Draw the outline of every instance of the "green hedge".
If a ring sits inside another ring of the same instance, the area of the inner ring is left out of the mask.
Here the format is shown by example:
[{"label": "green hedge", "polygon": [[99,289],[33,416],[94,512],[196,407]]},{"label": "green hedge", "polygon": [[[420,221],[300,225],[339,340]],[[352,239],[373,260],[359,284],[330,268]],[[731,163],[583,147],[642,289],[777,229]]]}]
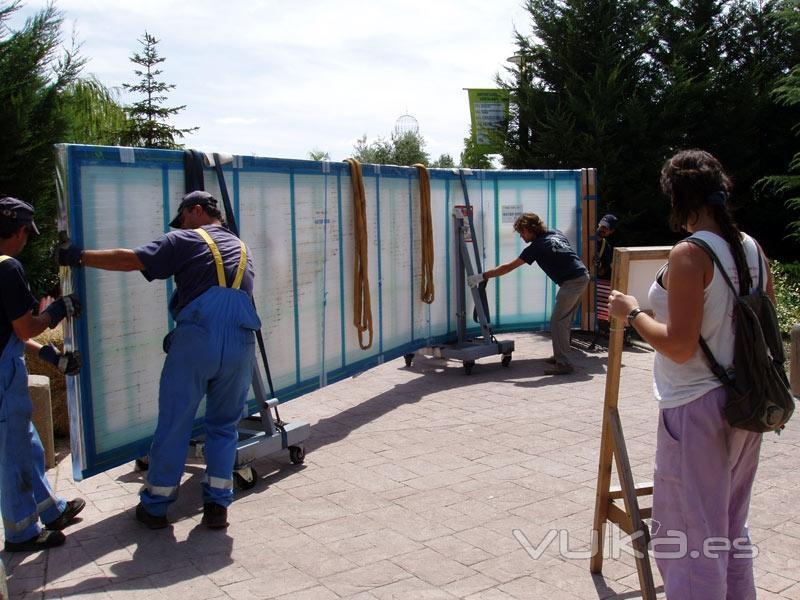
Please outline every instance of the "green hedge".
[{"label": "green hedge", "polygon": [[773,260],[771,266],[773,281],[777,303],[776,307],[782,334],[788,338],[793,326],[800,324],[800,263],[783,263]]}]

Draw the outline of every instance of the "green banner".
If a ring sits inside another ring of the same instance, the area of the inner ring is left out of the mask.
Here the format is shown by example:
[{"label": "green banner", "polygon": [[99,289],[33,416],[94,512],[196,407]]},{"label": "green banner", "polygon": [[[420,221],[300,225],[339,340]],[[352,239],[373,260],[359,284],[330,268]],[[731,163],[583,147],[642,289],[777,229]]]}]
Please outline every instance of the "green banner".
[{"label": "green banner", "polygon": [[479,151],[489,154],[500,153],[502,149],[509,109],[509,95],[507,90],[499,89],[468,89],[473,139]]}]

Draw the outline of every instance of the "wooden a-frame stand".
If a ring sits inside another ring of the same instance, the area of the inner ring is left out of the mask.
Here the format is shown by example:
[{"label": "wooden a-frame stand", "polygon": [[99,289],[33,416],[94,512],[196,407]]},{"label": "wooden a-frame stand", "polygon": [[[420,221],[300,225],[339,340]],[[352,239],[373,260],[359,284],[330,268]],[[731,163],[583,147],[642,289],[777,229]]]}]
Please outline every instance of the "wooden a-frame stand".
[{"label": "wooden a-frame stand", "polygon": [[[624,329],[625,323],[618,319],[611,319],[604,405],[593,530],[594,542],[592,546],[594,552],[590,564],[590,571],[596,575],[602,572],[605,531],[608,521],[617,524],[621,530],[633,536],[632,545],[637,554],[635,560],[643,600],[655,600],[656,596],[648,549],[649,532],[643,520],[651,516],[651,508],[640,509],[637,497],[652,495],[653,487],[651,483],[636,486],[632,474],[618,409],[619,388]],[[616,248],[613,257],[612,288],[628,294],[629,288],[629,279],[634,261],[655,261],[666,262],[670,247],[640,247],[636,248]],[[620,487],[611,488],[612,460],[616,465]],[[623,500],[624,509],[616,503],[619,498]],[[632,535],[640,531],[641,535]]]}]

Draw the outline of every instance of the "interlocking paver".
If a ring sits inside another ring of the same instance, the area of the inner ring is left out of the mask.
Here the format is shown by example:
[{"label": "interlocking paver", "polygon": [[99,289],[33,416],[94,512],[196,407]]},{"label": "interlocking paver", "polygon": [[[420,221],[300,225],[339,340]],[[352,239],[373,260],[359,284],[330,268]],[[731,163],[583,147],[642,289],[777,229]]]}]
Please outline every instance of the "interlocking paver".
[{"label": "interlocking paver", "polygon": [[[604,560],[603,575],[591,576],[586,561],[593,515],[604,389],[605,356],[575,350],[576,374],[562,378],[543,376],[544,359],[551,351],[548,336],[517,333],[514,359],[507,369],[493,359],[481,360],[468,377],[459,364],[419,356],[409,370],[401,358],[281,406],[281,417],[311,422],[305,465],[291,465],[284,453],[256,461],[259,478],[254,489],[239,493],[229,515],[231,526],[223,533],[200,526],[202,464],[194,459],[187,464],[180,497],[171,511],[173,527],[159,532],[142,529],[132,517],[143,475],[126,465],[75,484],[68,458],[48,473],[59,494],[84,496],[88,503],[80,522],[67,529],[68,544],[43,555],[4,556],[12,598],[152,598],[155,592],[166,598],[276,598],[293,599],[469,598],[475,600],[636,598],[639,585],[634,560],[626,554]],[[800,599],[800,523],[793,506],[800,489],[800,472],[796,468],[800,443],[800,426],[792,422],[782,436],[766,435],[752,500],[751,533],[760,550],[755,562],[759,598]],[[651,481],[657,410],[651,391],[652,353],[634,347],[624,352],[619,405],[635,480]],[[559,550],[558,534],[568,541],[569,557]]]}]

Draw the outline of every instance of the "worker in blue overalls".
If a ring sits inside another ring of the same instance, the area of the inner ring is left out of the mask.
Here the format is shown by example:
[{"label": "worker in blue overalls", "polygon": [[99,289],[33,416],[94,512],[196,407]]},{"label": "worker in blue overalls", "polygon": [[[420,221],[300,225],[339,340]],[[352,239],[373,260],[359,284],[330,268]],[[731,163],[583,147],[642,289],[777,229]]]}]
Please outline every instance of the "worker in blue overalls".
[{"label": "worker in blue overalls", "polygon": [[176,498],[198,405],[205,395],[205,452],[207,468],[203,484],[204,511],[203,523],[214,530],[227,527],[227,509],[233,498],[233,471],[238,437],[237,424],[242,415],[255,361],[255,332],[261,326],[252,301],[253,267],[245,244],[224,226],[216,199],[208,192],[196,191],[184,196],[171,226],[178,229],[135,249],[83,250],[73,245],[58,250],[61,265],[91,267],[115,271],[140,271],[149,280],[175,277],[175,289],[169,308],[177,327],[163,340],[167,354],[160,378],[158,420],[149,456],[149,467],[135,518],[151,529],[168,527],[167,508]]},{"label": "worker in blue overalls", "polygon": [[[77,498],[68,502],[55,495],[45,475],[45,455],[39,436],[31,421],[32,403],[28,390],[28,376],[24,356],[26,349],[70,375],[76,374],[80,367],[80,355],[71,352],[61,353],[52,345],[43,346],[30,339],[48,328],[55,328],[66,316],[78,316],[81,307],[74,295],[55,300],[39,315],[33,315],[33,308],[38,304],[31,292],[21,263],[14,258],[25,246],[30,236],[39,234],[31,204],[12,197],[1,197],[0,202],[0,348],[0,454],[0,496],[6,551],[12,552],[41,550],[63,544],[66,536],[60,531],[72,523],[85,505],[84,499]],[[45,529],[40,529],[39,520],[44,523]]]}]

